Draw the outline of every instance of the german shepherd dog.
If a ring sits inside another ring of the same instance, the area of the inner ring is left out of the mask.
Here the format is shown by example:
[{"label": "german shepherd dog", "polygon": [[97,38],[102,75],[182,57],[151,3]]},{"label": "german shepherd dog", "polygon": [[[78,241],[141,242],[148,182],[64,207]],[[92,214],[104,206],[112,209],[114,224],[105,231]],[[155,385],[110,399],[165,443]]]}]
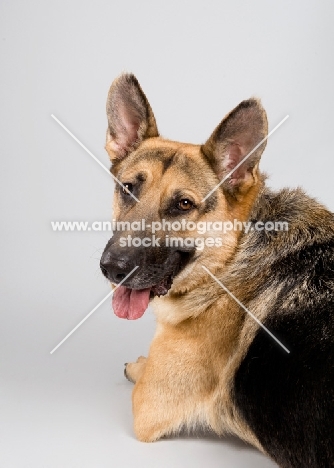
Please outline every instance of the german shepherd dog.
[{"label": "german shepherd dog", "polygon": [[[131,74],[123,74],[111,84],[107,102],[108,126],[106,148],[112,163],[111,172],[123,185],[116,184],[114,199],[114,216],[127,230],[116,230],[106,246],[101,259],[101,270],[114,287],[113,306],[116,315],[130,320],[141,317],[151,302],[157,321],[157,330],[147,358],[141,357],[135,362],[126,364],[125,375],[134,385],[132,398],[135,436],[141,441],[151,442],[185,429],[208,428],[219,435],[234,434],[268,455],[282,468],[334,468],[334,215],[300,189],[273,191],[265,186],[265,177],[259,170],[259,160],[265,146],[267,131],[267,118],[259,100],[253,98],[243,101],[226,116],[203,145],[185,144],[160,137],[151,107],[136,78]],[[216,242],[219,232],[212,228],[216,222],[235,222],[287,222],[288,230],[233,229],[225,232],[220,247]],[[187,227],[191,223],[204,222],[211,226],[204,234],[205,246],[195,243],[196,231]],[[158,226],[157,237],[150,247],[123,241],[136,237],[142,240],[152,237],[152,225]],[[172,234],[195,241],[186,245],[170,246],[167,240]],[[145,219],[145,230],[134,232],[133,223]],[[175,221],[187,220],[185,229],[177,231]],[[172,232],[163,228],[163,222],[172,222]]]}]

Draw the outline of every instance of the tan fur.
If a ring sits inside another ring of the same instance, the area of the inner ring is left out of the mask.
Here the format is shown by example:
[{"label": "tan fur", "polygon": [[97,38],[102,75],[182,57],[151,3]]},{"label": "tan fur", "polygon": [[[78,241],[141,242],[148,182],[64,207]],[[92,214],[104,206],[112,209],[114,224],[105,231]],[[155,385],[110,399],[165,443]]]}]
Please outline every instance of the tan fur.
[{"label": "tan fur", "polygon": [[[144,371],[135,386],[133,394],[133,406],[136,436],[140,440],[148,442],[179,430],[184,426],[191,430],[200,425],[214,430],[217,434],[232,433],[261,449],[260,445],[250,430],[238,416],[230,399],[230,383],[240,356],[240,332],[244,318],[236,306],[224,293],[208,309],[201,311],[197,310],[198,317],[182,321],[177,325],[162,323],[159,319],[159,313],[165,318],[164,310],[155,307],[158,318],[157,333],[152,343]],[[136,368],[127,366],[127,373],[134,381]],[[189,390],[189,381],[191,381],[191,394]],[[177,306],[182,310],[182,303]],[[175,307],[171,300],[170,306]]]},{"label": "tan fur", "polygon": [[[135,432],[138,439],[147,442],[156,440],[165,435],[177,432],[184,427],[190,430],[199,425],[210,428],[219,434],[232,433],[260,448],[260,445],[249,429],[237,415],[230,400],[230,382],[235,369],[244,353],[245,345],[238,353],[244,315],[230,298],[203,270],[202,265],[206,265],[214,275],[219,273],[234,252],[241,232],[229,232],[224,239],[224,248],[218,251],[214,248],[203,253],[201,262],[190,265],[175,278],[172,288],[167,296],[154,299],[152,305],[157,318],[157,332],[151,346],[147,361],[128,364],[126,368],[127,377],[136,383],[133,393],[133,407]],[[231,220],[236,219],[243,221],[247,219],[255,198],[261,185],[261,177],[254,171],[253,184],[242,198],[242,202],[228,205],[224,196],[218,192],[219,203],[216,210],[200,218],[200,221]],[[151,183],[136,208],[134,219],[138,219],[142,216],[147,217],[147,206],[154,210],[153,198],[157,200],[157,193],[163,194],[175,181],[176,174],[172,171],[162,179],[158,164],[150,165]],[[145,142],[141,147],[141,152],[163,147],[177,149],[190,157],[199,159],[199,146],[180,144],[156,138]],[[129,167],[124,168],[125,179],[131,179],[132,172],[143,168],[129,163]],[[217,236],[217,232],[205,233],[205,236]],[[117,216],[117,198],[114,208]],[[198,201],[204,194],[197,194]],[[189,232],[183,236],[195,235]],[[189,382],[191,382],[191,391],[189,394]],[[148,164],[144,161],[143,166]]]}]

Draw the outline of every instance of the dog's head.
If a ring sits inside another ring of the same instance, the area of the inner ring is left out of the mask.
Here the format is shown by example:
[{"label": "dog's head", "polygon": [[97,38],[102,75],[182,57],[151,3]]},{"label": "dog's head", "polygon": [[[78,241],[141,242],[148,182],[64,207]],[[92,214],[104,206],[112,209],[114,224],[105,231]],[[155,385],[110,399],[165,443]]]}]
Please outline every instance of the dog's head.
[{"label": "dog's head", "polygon": [[[230,231],[222,235],[221,231],[213,229],[215,223],[237,219],[242,221],[247,219],[261,184],[258,164],[266,142],[256,147],[267,135],[267,122],[266,115],[258,100],[250,99],[242,102],[224,118],[204,145],[185,144],[168,140],[160,137],[151,107],[136,78],[130,74],[124,74],[114,81],[108,94],[107,107],[108,126],[106,148],[112,163],[111,173],[118,179],[114,197],[114,217],[117,229],[105,248],[101,260],[101,268],[104,275],[115,285],[122,283],[114,292],[113,301],[114,310],[118,316],[131,319],[139,318],[146,309],[150,298],[170,293],[180,294],[198,285],[204,272],[200,265],[207,265],[214,271],[223,265],[235,249],[240,233]],[[253,149],[254,151],[242,162]]]}]

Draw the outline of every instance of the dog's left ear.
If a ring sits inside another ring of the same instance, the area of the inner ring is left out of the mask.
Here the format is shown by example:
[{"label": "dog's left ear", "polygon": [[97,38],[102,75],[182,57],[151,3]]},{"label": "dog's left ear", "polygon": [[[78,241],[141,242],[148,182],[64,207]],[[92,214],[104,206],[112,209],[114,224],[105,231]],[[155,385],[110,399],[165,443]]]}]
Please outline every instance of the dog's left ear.
[{"label": "dog's left ear", "polygon": [[233,171],[231,175],[226,179],[222,185],[223,189],[233,195],[244,194],[256,181],[256,172],[261,155],[264,150],[266,145],[266,140],[238,167],[239,163],[267,136],[268,127],[266,114],[259,100],[253,98],[243,101],[223,119],[206,143],[202,146],[202,150],[221,181]]},{"label": "dog's left ear", "polygon": [[112,161],[119,160],[125,157],[128,153],[137,148],[144,139],[159,136],[155,118],[149,103],[136,78],[133,74],[123,74],[112,83],[109,91],[106,105],[108,124],[106,149]]}]

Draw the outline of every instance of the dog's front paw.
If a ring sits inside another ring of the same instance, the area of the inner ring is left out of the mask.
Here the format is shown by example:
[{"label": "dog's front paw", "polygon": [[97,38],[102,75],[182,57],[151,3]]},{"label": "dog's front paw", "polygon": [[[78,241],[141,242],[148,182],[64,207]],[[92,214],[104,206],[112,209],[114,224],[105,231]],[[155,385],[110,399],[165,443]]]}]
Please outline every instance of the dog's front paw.
[{"label": "dog's front paw", "polygon": [[130,382],[135,383],[136,383],[142,374],[144,370],[146,363],[146,358],[142,356],[140,356],[135,363],[125,363],[124,374],[124,375]]}]

